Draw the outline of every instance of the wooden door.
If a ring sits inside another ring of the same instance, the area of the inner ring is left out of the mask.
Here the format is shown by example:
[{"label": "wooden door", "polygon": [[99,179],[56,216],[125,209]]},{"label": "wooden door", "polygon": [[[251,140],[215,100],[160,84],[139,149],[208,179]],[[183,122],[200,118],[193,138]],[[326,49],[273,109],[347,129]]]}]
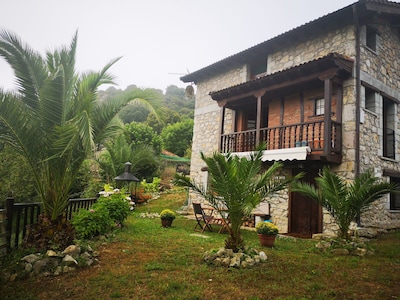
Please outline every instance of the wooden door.
[{"label": "wooden door", "polygon": [[[315,233],[322,233],[322,209],[320,205],[311,199],[299,193],[292,192],[290,196],[289,215],[290,215],[289,224],[289,233],[295,235],[305,237],[311,237]],[[301,181],[313,184],[315,184],[315,179],[318,175],[318,169],[307,169],[307,172]],[[300,170],[294,170],[294,175],[300,172]]]}]

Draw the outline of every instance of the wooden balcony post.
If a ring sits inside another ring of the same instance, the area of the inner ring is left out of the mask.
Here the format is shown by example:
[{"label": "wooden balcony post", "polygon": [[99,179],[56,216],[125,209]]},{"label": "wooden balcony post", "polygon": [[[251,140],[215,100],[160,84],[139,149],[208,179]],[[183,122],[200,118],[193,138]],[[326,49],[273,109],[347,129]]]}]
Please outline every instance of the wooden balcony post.
[{"label": "wooden balcony post", "polygon": [[324,112],[324,142],[323,151],[325,155],[329,155],[331,153],[332,147],[332,128],[331,115],[332,107],[331,109],[332,95],[332,79],[327,77],[324,81],[324,107],[325,105]]},{"label": "wooden balcony post", "polygon": [[260,93],[256,95],[257,97],[257,108],[256,127],[256,147],[260,144],[261,128],[262,110],[262,101],[261,103],[262,94]]},{"label": "wooden balcony post", "polygon": [[224,132],[225,120],[225,106],[222,106],[220,110],[220,125],[219,132],[218,147],[218,151],[221,152],[222,150],[222,136]]}]

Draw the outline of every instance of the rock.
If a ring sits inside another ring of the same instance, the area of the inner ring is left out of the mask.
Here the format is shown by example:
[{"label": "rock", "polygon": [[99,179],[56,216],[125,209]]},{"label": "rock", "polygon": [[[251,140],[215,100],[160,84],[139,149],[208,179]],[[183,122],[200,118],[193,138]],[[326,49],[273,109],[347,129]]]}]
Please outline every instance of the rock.
[{"label": "rock", "polygon": [[33,267],[34,266],[30,263],[26,263],[25,266],[25,268],[24,268],[27,273],[30,273],[32,271]]},{"label": "rock", "polygon": [[267,260],[267,254],[266,256],[265,252],[261,251],[259,254],[260,260],[263,262]]},{"label": "rock", "polygon": [[68,266],[74,265],[78,265],[78,263],[71,255],[67,255],[62,259],[64,260],[62,260],[65,265]]},{"label": "rock", "polygon": [[51,250],[47,250],[46,255],[44,256],[53,257],[57,257],[58,255],[55,251]]},{"label": "rock", "polygon": [[349,255],[349,251],[346,249],[342,248],[338,248],[336,249],[332,249],[331,252],[333,255],[338,256],[344,256]]},{"label": "rock", "polygon": [[67,255],[67,254],[72,256],[76,256],[80,254],[81,250],[80,246],[76,245],[71,245],[67,247],[62,253]]},{"label": "rock", "polygon": [[331,243],[327,241],[321,240],[323,241],[318,242],[315,246],[317,249],[323,252],[324,252],[331,247]]},{"label": "rock", "polygon": [[40,273],[47,268],[50,261],[50,259],[49,258],[46,258],[39,260],[34,263],[33,267],[33,271],[35,274],[39,274]]},{"label": "rock", "polygon": [[353,253],[355,253],[353,254],[357,256],[364,257],[367,253],[367,249],[358,247]]},{"label": "rock", "polygon": [[317,233],[312,235],[312,239],[319,240],[328,240],[332,239],[336,237],[335,235],[329,234]]},{"label": "rock", "polygon": [[228,257],[224,258],[223,258],[221,262],[223,266],[227,266],[226,267],[230,266],[230,261],[232,260]]},{"label": "rock", "polygon": [[218,267],[222,265],[222,262],[221,258],[217,258],[213,261],[213,265],[214,265]]},{"label": "rock", "polygon": [[39,254],[31,254],[26,256],[25,256],[20,260],[23,260],[27,262],[32,264],[33,263],[41,258]]},{"label": "rock", "polygon": [[239,268],[241,263],[240,256],[238,255],[234,255],[231,260],[230,263],[229,267]]},{"label": "rock", "polygon": [[11,282],[15,281],[16,277],[17,279],[18,274],[16,273],[14,274],[12,274],[9,279]]},{"label": "rock", "polygon": [[62,267],[61,266],[57,266],[57,267],[54,273],[55,276],[58,276],[62,274]]}]

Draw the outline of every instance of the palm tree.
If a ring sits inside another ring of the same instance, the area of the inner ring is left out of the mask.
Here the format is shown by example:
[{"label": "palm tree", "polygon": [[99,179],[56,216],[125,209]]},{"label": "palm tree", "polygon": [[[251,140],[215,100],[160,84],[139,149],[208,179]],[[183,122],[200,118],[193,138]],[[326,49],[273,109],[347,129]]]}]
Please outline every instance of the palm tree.
[{"label": "palm tree", "polygon": [[339,238],[349,239],[349,228],[352,221],[353,221],[374,202],[386,194],[394,190],[395,186],[386,182],[380,182],[368,171],[355,178],[353,182],[348,182],[331,171],[325,166],[321,175],[315,179],[317,188],[308,183],[296,182],[292,184],[292,191],[302,193],[322,205],[330,214],[334,219],[339,227],[338,234]]},{"label": "palm tree", "polygon": [[124,162],[131,162],[131,171],[136,177],[141,178],[150,176],[149,171],[155,171],[159,164],[153,149],[151,146],[144,144],[137,145],[133,144],[129,145],[124,135],[119,135],[118,137],[105,143],[105,147],[97,160],[108,182],[124,171]]},{"label": "palm tree", "polygon": [[0,143],[7,143],[26,160],[33,174],[36,192],[43,205],[43,214],[52,222],[56,223],[63,214],[67,205],[71,186],[78,171],[85,158],[92,154],[98,144],[114,135],[121,128],[121,124],[115,117],[121,109],[135,98],[133,94],[124,94],[116,98],[97,101],[97,89],[104,84],[112,84],[113,77],[107,73],[109,69],[119,58],[111,61],[101,71],[78,74],[75,69],[75,58],[78,34],[75,34],[69,46],[64,46],[53,52],[47,52],[45,58],[22,42],[18,36],[5,30],[0,30],[0,54],[9,64],[13,70],[16,78],[17,90],[12,92],[0,90]]},{"label": "palm tree", "polygon": [[[207,157],[201,152],[201,158],[207,165],[210,178],[210,184],[208,189],[198,185],[192,181],[187,177],[180,175],[176,175],[175,182],[177,185],[189,187],[194,191],[203,196],[210,204],[216,210],[224,217],[221,208],[228,210],[229,218],[229,236],[225,242],[225,247],[236,252],[244,248],[244,241],[240,229],[242,225],[244,217],[249,216],[254,208],[261,202],[266,200],[266,197],[277,191],[284,189],[293,179],[277,179],[276,174],[282,167],[281,163],[276,162],[270,167],[263,172],[263,163],[261,159],[266,145],[262,145],[257,151],[251,153],[249,157],[240,157],[230,154],[225,155],[220,153],[215,153],[211,156]],[[300,178],[300,174],[295,178]]]}]

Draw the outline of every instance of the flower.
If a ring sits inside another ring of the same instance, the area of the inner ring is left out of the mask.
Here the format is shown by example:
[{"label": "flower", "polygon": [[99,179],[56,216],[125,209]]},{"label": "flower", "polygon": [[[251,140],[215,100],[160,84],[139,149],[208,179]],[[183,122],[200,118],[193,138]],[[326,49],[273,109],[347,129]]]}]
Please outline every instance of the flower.
[{"label": "flower", "polygon": [[273,235],[277,235],[279,231],[277,226],[274,224],[270,222],[258,222],[256,226],[256,230],[258,234]]},{"label": "flower", "polygon": [[176,213],[173,211],[169,209],[164,209],[160,214],[161,219],[175,219],[176,217]]}]

